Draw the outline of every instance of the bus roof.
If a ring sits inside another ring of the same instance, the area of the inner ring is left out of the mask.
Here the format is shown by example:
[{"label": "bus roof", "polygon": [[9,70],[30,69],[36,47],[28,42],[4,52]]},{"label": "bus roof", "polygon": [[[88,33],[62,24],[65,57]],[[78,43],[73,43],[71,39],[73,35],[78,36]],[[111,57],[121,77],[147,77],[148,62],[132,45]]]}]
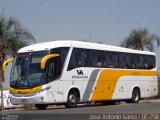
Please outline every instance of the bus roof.
[{"label": "bus roof", "polygon": [[18,49],[18,53],[27,52],[49,50],[53,48],[62,47],[73,47],[82,48],[91,49],[102,50],[113,51],[124,52],[131,53],[142,54],[146,54],[155,55],[155,53],[153,52],[144,51],[129,49],[130,48],[126,48],[115,46],[103,44],[95,43],[81,41],[69,40],[55,40],[57,41],[44,42],[31,45],[24,47],[19,50]]},{"label": "bus roof", "polygon": [[71,40],[58,40],[56,41],[44,42],[31,45],[24,47],[19,50],[18,49],[18,53],[25,52],[29,52],[34,51],[32,52],[37,51],[50,50],[50,49],[60,47],[71,47]]}]

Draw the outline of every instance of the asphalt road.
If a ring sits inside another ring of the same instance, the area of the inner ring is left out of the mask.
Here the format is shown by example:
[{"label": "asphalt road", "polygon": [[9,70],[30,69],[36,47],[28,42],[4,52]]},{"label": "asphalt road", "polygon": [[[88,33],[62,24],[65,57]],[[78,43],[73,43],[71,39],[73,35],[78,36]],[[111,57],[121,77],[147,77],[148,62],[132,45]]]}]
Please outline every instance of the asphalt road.
[{"label": "asphalt road", "polygon": [[58,108],[43,110],[34,110],[28,111],[30,110],[22,111],[18,111],[16,110],[0,112],[1,116],[0,115],[0,119],[5,120],[121,120],[119,119],[126,120],[160,120],[160,102],[144,102],[146,103],[130,104],[111,105],[107,105],[85,106],[80,106],[77,108]]}]

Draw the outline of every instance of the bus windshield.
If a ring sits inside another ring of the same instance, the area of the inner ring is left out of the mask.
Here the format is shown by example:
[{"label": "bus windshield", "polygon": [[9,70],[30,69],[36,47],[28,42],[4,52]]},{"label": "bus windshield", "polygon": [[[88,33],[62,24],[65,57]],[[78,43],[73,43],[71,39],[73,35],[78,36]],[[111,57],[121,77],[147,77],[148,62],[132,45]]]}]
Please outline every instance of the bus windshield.
[{"label": "bus windshield", "polygon": [[10,86],[16,88],[30,88],[41,85],[45,83],[45,70],[42,70],[40,67],[40,62],[43,57],[49,53],[47,51],[43,51],[43,52],[24,53],[18,53],[13,64],[11,74],[11,81]]}]

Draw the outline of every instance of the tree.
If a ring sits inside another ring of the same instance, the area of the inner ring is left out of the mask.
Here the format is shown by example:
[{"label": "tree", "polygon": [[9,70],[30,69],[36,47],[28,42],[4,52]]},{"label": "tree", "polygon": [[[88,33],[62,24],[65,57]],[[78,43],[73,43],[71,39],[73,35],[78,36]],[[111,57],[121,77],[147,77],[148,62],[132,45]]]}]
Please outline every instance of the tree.
[{"label": "tree", "polygon": [[155,45],[158,46],[160,46],[160,37],[158,35],[154,34],[150,34],[147,28],[137,28],[139,29],[134,29],[132,30],[127,38],[121,42],[120,46],[128,48],[130,48],[138,50],[145,50],[154,51]]},{"label": "tree", "polygon": [[16,18],[12,17],[11,16],[8,20],[5,16],[3,11],[2,13],[1,11],[0,16],[0,78],[1,96],[1,110],[5,109],[4,108],[3,97],[2,98],[3,94],[3,83],[4,73],[2,71],[2,65],[5,60],[6,58],[7,60],[7,56],[14,56],[18,49],[20,49],[20,48],[33,43],[37,43],[36,42],[33,36],[29,30],[25,28],[22,27],[20,23]]}]

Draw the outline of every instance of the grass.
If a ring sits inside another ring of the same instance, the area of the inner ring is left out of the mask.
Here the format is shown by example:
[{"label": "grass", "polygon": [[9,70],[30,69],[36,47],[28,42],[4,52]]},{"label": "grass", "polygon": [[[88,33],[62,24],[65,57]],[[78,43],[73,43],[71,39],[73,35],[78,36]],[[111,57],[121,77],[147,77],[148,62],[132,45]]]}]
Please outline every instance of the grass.
[{"label": "grass", "polygon": [[25,104],[24,106],[24,110],[25,109],[31,110],[35,108],[36,107],[32,104]]}]

